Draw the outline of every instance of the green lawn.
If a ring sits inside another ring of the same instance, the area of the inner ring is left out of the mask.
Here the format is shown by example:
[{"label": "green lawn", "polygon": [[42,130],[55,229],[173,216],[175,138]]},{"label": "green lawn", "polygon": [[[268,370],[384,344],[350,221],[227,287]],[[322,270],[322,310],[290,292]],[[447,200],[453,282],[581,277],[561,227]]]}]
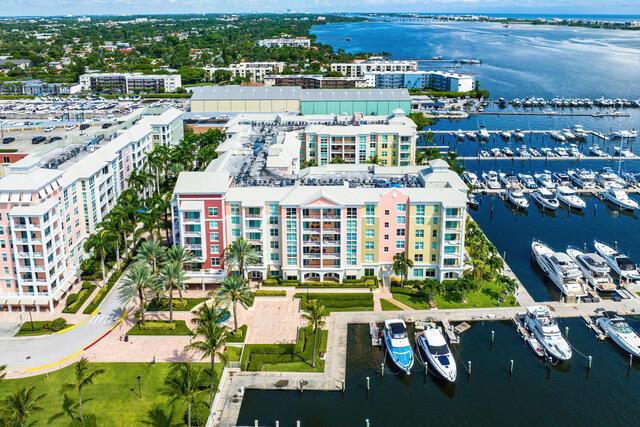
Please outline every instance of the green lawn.
[{"label": "green lawn", "polygon": [[[170,368],[170,363],[90,363],[90,369],[103,368],[106,372],[96,378],[93,386],[88,386],[83,390],[84,413],[97,416],[97,426],[127,427],[138,425],[165,426],[175,426],[184,425],[184,413],[187,406],[178,402],[172,405],[165,393],[165,379]],[[3,380],[0,389],[0,399],[4,397],[4,393],[22,385],[35,385],[36,395],[45,394],[45,398],[41,402],[42,412],[27,421],[37,426],[68,427],[72,419],[63,411],[63,397],[59,392],[61,385],[73,380],[75,364],[48,374],[21,379]],[[228,346],[226,352],[229,361],[239,361],[241,348]],[[219,381],[222,370],[222,364],[216,363],[214,370]],[[75,403],[77,397],[76,393],[66,393]],[[140,376],[141,398],[138,392],[137,376]],[[208,390],[202,393],[202,400],[208,400]],[[202,368],[208,368],[207,360],[203,360]]]},{"label": "green lawn", "polygon": [[[324,361],[317,357],[315,369],[311,365],[313,343],[313,335],[308,328],[300,329],[297,344],[259,344],[245,345],[244,353],[242,359],[242,370],[251,371],[292,372],[324,372]],[[328,331],[323,330],[318,333],[317,352],[317,356],[326,351],[328,335]]]},{"label": "green lawn", "polygon": [[237,331],[233,331],[232,328],[233,328],[233,324],[232,323],[228,325],[230,329],[229,333],[229,337],[226,342],[244,342],[246,335],[248,327],[247,325],[242,325],[238,327]]},{"label": "green lawn", "polygon": [[191,331],[184,320],[174,320],[172,323],[167,320],[152,320],[154,321],[147,320],[144,324],[138,323],[133,326],[127,333],[127,335],[141,335],[164,336],[173,336],[192,335]]},{"label": "green lawn", "polygon": [[370,293],[310,293],[302,292],[295,294],[295,297],[301,299],[301,307],[306,306],[307,300],[307,295],[309,300],[318,300],[319,304],[324,305],[329,312],[360,311],[373,311],[373,295]]},{"label": "green lawn", "polygon": [[394,311],[403,310],[402,308],[393,303],[393,301],[388,299],[380,299],[381,307],[383,311]]},{"label": "green lawn", "polygon": [[64,319],[60,318],[59,319],[43,321],[28,321],[22,324],[15,336],[29,336],[48,335],[71,326]]},{"label": "green lawn", "polygon": [[[508,307],[513,307],[518,305],[513,295],[509,295],[505,300],[504,295],[502,295],[498,284],[494,282],[484,281],[481,288],[478,291],[466,293],[466,304],[459,292],[448,292],[442,295],[436,295],[434,300],[438,308],[443,309],[466,308]],[[406,294],[411,292],[407,289],[402,291],[392,289],[392,293],[395,299],[415,309],[424,310],[429,308],[428,301],[422,296],[415,294]],[[498,298],[502,298],[500,304],[498,304]]]},{"label": "green lawn", "polygon": [[[173,311],[190,311],[196,306],[208,300],[208,298],[184,298],[181,300],[177,298],[173,300]],[[146,310],[151,312],[160,311],[169,311],[169,300],[165,298],[161,299],[159,303],[155,298],[148,303]]]},{"label": "green lawn", "polygon": [[73,294],[70,294],[67,298],[67,304],[63,310],[63,313],[67,313],[74,314],[80,309],[85,302],[92,294],[96,288],[96,285],[90,282],[84,282],[81,289],[77,294],[77,299],[74,303],[70,303]]}]

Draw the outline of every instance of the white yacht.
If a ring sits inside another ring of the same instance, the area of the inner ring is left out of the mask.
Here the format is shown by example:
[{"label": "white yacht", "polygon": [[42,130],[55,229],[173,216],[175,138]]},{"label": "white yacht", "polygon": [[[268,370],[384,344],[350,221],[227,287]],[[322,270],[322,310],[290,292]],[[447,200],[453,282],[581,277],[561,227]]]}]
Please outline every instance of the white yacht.
[{"label": "white yacht", "polygon": [[500,131],[500,135],[503,139],[508,140],[510,139],[512,135],[511,131],[507,130],[505,130],[501,132]]},{"label": "white yacht", "polygon": [[615,290],[616,286],[610,275],[610,268],[607,263],[606,260],[596,253],[585,253],[573,247],[569,247],[567,250],[567,254],[574,260],[582,272],[588,284],[598,291],[605,292],[610,292]]},{"label": "white yacht", "polygon": [[568,152],[571,156],[576,157],[581,157],[582,155],[576,144],[571,144],[568,150]]},{"label": "white yacht", "polygon": [[473,140],[477,139],[477,135],[476,132],[470,131],[469,131],[465,133],[465,134],[468,139]]},{"label": "white yacht", "polygon": [[539,185],[539,187],[547,188],[548,189],[552,189],[556,188],[556,184],[553,180],[553,178],[551,172],[547,170],[545,170],[541,173],[536,173],[533,175],[535,180]]},{"label": "white yacht", "polygon": [[541,153],[546,157],[557,157],[557,154],[554,152],[552,148],[548,147],[542,147],[540,150]]},{"label": "white yacht", "polygon": [[518,178],[525,188],[530,189],[535,189],[538,187],[534,179],[531,175],[519,173],[517,176],[518,176]]},{"label": "white yacht", "polygon": [[633,158],[637,156],[632,152],[632,151],[621,146],[614,146],[614,150],[616,154],[620,157]]},{"label": "white yacht", "polygon": [[444,336],[440,328],[433,323],[429,323],[424,331],[416,335],[416,343],[421,354],[426,355],[425,365],[429,368],[435,370],[441,377],[450,382],[455,382],[457,374],[457,368],[455,360],[447,344]]},{"label": "white yacht", "polygon": [[517,186],[520,184],[516,175],[512,173],[508,173],[500,172],[499,175],[499,179],[502,184],[506,187]]},{"label": "white yacht", "polygon": [[406,326],[403,320],[399,319],[393,319],[384,321],[384,340],[387,350],[387,352],[396,366],[401,369],[404,373],[409,374],[414,362],[413,350],[407,336]]},{"label": "white yacht", "polygon": [[514,132],[514,135],[517,140],[523,140],[525,136],[524,131],[523,133],[520,129],[516,129]]},{"label": "white yacht", "polygon": [[483,140],[490,139],[490,135],[485,126],[480,126],[479,132],[478,132],[480,139],[485,139]]},{"label": "white yacht", "polygon": [[457,140],[460,141],[464,140],[465,138],[465,133],[461,130],[457,130],[459,131],[454,132],[454,134]]},{"label": "white yacht", "polygon": [[596,176],[595,180],[597,185],[601,187],[606,189],[610,188],[617,189],[625,189],[626,185],[625,181],[620,178],[612,169],[608,167],[604,167]]},{"label": "white yacht", "polygon": [[532,156],[530,151],[525,144],[521,146],[517,150],[519,157],[521,157],[528,158]]},{"label": "white yacht", "polygon": [[567,174],[573,183],[578,187],[584,189],[591,189],[595,188],[595,177],[593,173],[584,169],[573,169],[567,171]]},{"label": "white yacht", "polygon": [[605,333],[609,337],[626,352],[631,354],[636,357],[640,357],[640,335],[630,327],[623,317],[614,312],[604,312],[604,315],[596,320],[596,323]]},{"label": "white yacht", "polygon": [[550,134],[551,137],[555,140],[559,142],[564,142],[566,141],[566,137],[560,132],[556,131],[551,131]]},{"label": "white yacht", "polygon": [[554,150],[556,154],[560,157],[568,157],[570,156],[569,153],[566,148],[562,147],[556,147]]},{"label": "white yacht", "polygon": [[537,201],[542,207],[552,210],[556,210],[559,206],[559,202],[554,193],[548,189],[543,187],[532,193],[533,199]]},{"label": "white yacht", "polygon": [[638,137],[638,132],[636,131],[619,130],[621,131],[616,131],[612,132],[610,136],[613,138],[618,139],[630,139]]},{"label": "white yacht", "polygon": [[528,148],[529,153],[534,157],[541,157],[542,155],[538,149],[531,147],[532,148]]},{"label": "white yacht", "polygon": [[553,173],[553,179],[556,184],[557,187],[562,186],[571,186],[571,181],[569,177],[566,173],[558,172],[560,173]]},{"label": "white yacht", "polygon": [[506,157],[513,157],[514,155],[513,151],[508,147],[504,147],[502,150],[503,155]]},{"label": "white yacht", "polygon": [[593,146],[589,147],[590,154],[591,154],[598,157],[607,158],[612,157],[604,151],[603,151],[599,145],[595,144]]},{"label": "white yacht", "polygon": [[499,180],[498,173],[492,170],[490,170],[490,171],[482,173],[482,178],[484,182],[486,187],[489,189],[498,189],[502,188],[502,187]]},{"label": "white yacht", "polygon": [[556,320],[552,316],[548,307],[544,306],[529,306],[525,318],[525,326],[535,337],[543,347],[547,354],[556,359],[562,361],[569,360],[572,356],[572,352],[571,347],[567,341],[562,335]]},{"label": "white yacht", "polygon": [[581,210],[586,207],[586,202],[582,198],[577,195],[576,191],[567,186],[559,186],[556,191],[556,196],[558,200],[566,205],[570,208]]},{"label": "white yacht", "polygon": [[529,203],[527,199],[519,188],[512,188],[507,189],[506,193],[506,197],[508,201],[512,203],[515,207],[525,209],[529,208]]},{"label": "white yacht", "polygon": [[480,157],[484,157],[485,158],[490,157],[490,155],[488,151],[483,149],[484,150],[480,150]]},{"label": "white yacht", "polygon": [[613,271],[617,273],[622,278],[627,280],[636,281],[640,280],[640,272],[637,265],[625,255],[619,252],[612,247],[601,242],[594,241],[594,249],[601,257],[605,259]]},{"label": "white yacht", "polygon": [[532,251],[538,264],[541,268],[564,295],[578,298],[587,295],[582,274],[579,268],[573,260],[565,253],[559,252],[555,252],[548,246],[535,240],[532,244]]},{"label": "white yacht", "polygon": [[463,178],[466,183],[472,188],[477,188],[481,187],[481,185],[476,174],[472,172],[466,171],[463,174]]},{"label": "white yacht", "polygon": [[583,126],[578,124],[577,124],[573,127],[572,131],[576,139],[583,140],[587,138],[589,134],[585,131]]},{"label": "white yacht", "polygon": [[621,209],[634,211],[639,207],[638,203],[633,199],[631,199],[625,191],[621,189],[610,188],[602,193],[602,197],[606,200],[610,202],[615,205]]},{"label": "white yacht", "polygon": [[492,147],[491,152],[494,157],[502,157],[503,155],[503,154],[500,148],[493,148]]},{"label": "white yacht", "polygon": [[568,140],[572,140],[576,139],[576,136],[572,133],[570,129],[563,129],[562,132],[562,136],[563,136]]}]

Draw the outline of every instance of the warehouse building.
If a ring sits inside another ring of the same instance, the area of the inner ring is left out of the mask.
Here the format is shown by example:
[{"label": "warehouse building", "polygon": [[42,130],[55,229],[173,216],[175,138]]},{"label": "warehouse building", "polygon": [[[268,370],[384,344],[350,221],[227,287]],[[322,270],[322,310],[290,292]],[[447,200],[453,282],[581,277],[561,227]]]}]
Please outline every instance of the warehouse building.
[{"label": "warehouse building", "polygon": [[396,109],[400,109],[407,113],[411,112],[411,99],[407,89],[303,89],[299,87],[255,87],[233,86],[196,87],[191,98],[191,112],[198,113],[241,113],[260,112],[267,113],[290,112],[300,113],[305,115],[326,114],[347,114],[362,113],[368,115],[391,115]]}]

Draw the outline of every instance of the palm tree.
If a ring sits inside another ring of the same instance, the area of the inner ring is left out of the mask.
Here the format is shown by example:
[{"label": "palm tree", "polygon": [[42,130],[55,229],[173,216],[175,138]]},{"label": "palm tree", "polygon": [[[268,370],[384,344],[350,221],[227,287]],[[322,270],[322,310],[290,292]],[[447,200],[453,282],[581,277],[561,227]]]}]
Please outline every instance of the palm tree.
[{"label": "palm tree", "polygon": [[193,325],[200,325],[209,322],[217,323],[222,317],[222,311],[215,305],[210,306],[205,303],[203,303],[196,312],[196,316],[192,320]]},{"label": "palm tree", "polygon": [[221,284],[221,286],[216,295],[216,300],[222,303],[226,306],[233,305],[234,331],[238,330],[237,317],[237,303],[239,303],[246,309],[251,301],[252,295],[246,281],[242,276],[227,276]]},{"label": "palm tree", "polygon": [[429,303],[433,303],[433,297],[441,293],[444,287],[443,283],[433,279],[427,279],[420,285],[420,291],[424,296],[428,298]]},{"label": "palm tree", "polygon": [[502,289],[506,292],[512,294],[516,291],[518,287],[518,282],[517,284],[516,280],[511,277],[504,275],[500,275],[498,278],[498,282],[501,286]]},{"label": "palm tree", "polygon": [[182,401],[187,404],[187,426],[191,427],[191,411],[192,405],[202,391],[206,390],[206,386],[202,369],[192,367],[189,363],[182,362],[172,364],[169,374],[165,381],[167,388],[166,392],[170,397],[170,401],[173,405],[177,401]]},{"label": "palm tree", "polygon": [[5,378],[6,374],[6,370],[7,366],[5,365],[0,365],[0,379],[1,379]]},{"label": "palm tree", "polygon": [[102,283],[104,287],[106,280],[105,259],[112,247],[113,242],[108,233],[104,230],[99,230],[89,237],[85,242],[84,247],[86,251],[92,251],[95,256],[99,256],[101,261],[102,275]]},{"label": "palm tree", "polygon": [[209,406],[212,406],[215,387],[215,380],[214,361],[216,357],[224,363],[226,363],[226,356],[224,352],[228,335],[226,327],[217,326],[216,322],[203,317],[195,329],[195,335],[192,339],[189,345],[185,346],[185,350],[198,351],[202,353],[201,359],[208,357],[210,358],[210,391]]},{"label": "palm tree", "polygon": [[60,389],[60,393],[63,394],[69,391],[76,390],[78,394],[79,404],[78,408],[79,412],[80,420],[84,422],[83,413],[83,406],[82,391],[84,387],[92,385],[97,376],[104,373],[105,369],[96,369],[92,371],[89,371],[89,361],[84,356],[75,364],[75,377],[73,381],[62,385]]},{"label": "palm tree", "polygon": [[325,307],[325,306],[319,304],[317,300],[309,300],[306,304],[303,310],[302,318],[306,320],[309,327],[312,328],[314,334],[312,360],[312,367],[316,368],[316,361],[317,339],[318,331],[325,325],[325,319],[329,314]]},{"label": "palm tree", "polygon": [[147,262],[152,268],[152,273],[157,273],[159,263],[165,259],[166,253],[166,249],[157,242],[152,240],[150,241],[146,241],[141,244],[138,250],[137,259],[141,261]]},{"label": "palm tree", "polygon": [[[166,256],[167,262],[172,262],[176,263],[184,270],[187,265],[192,262],[193,256],[191,252],[185,248],[181,246],[173,246],[167,250]],[[182,293],[183,288],[178,288],[179,297],[182,301],[183,296]]]},{"label": "palm tree", "polygon": [[169,300],[170,322],[173,322],[173,293],[174,289],[180,290],[184,289],[184,283],[186,279],[186,276],[181,266],[175,262],[167,262],[164,266],[161,271],[159,279],[163,286],[166,292],[168,292]]},{"label": "palm tree", "polygon": [[113,223],[114,227],[117,225],[117,228],[122,235],[122,237],[125,249],[125,255],[128,247],[128,241],[127,236],[135,231],[135,223],[131,220],[130,216],[125,208],[120,205],[116,205],[108,215],[109,221]]},{"label": "palm tree", "polygon": [[21,386],[12,393],[7,394],[0,403],[0,411],[4,414],[5,420],[9,425],[15,425],[24,427],[28,418],[44,409],[40,406],[40,402],[46,395],[35,396],[35,385],[28,386]]},{"label": "palm tree", "polygon": [[486,269],[486,264],[483,260],[479,258],[475,258],[471,260],[473,267],[473,276],[475,280],[481,280],[484,276]]},{"label": "palm tree", "polygon": [[127,299],[137,294],[140,306],[140,319],[143,324],[145,320],[145,291],[151,288],[155,278],[150,268],[146,263],[140,262],[136,262],[128,270],[123,282],[122,293]]},{"label": "palm tree", "polygon": [[502,272],[504,268],[504,263],[503,259],[499,256],[497,255],[493,255],[489,260],[488,264],[491,274],[494,278]]},{"label": "palm tree", "polygon": [[240,238],[233,242],[224,252],[224,261],[228,268],[237,268],[241,277],[244,277],[244,273],[247,266],[258,263],[259,261],[259,255],[255,248],[242,238]]},{"label": "palm tree", "polygon": [[406,280],[408,273],[408,269],[413,267],[413,261],[407,258],[405,252],[401,252],[394,255],[393,260],[393,269],[394,273],[400,275],[402,282],[403,286],[406,285]]}]

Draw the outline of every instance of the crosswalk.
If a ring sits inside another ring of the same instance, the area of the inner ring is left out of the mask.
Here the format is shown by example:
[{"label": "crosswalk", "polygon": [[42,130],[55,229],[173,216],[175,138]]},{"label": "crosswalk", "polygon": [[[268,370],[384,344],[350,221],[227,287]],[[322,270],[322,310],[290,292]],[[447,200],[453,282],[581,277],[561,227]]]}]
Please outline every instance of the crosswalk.
[{"label": "crosswalk", "polygon": [[118,317],[117,315],[113,314],[98,314],[94,316],[89,320],[90,325],[91,324],[99,324],[107,326],[111,326],[112,325],[117,321]]}]

